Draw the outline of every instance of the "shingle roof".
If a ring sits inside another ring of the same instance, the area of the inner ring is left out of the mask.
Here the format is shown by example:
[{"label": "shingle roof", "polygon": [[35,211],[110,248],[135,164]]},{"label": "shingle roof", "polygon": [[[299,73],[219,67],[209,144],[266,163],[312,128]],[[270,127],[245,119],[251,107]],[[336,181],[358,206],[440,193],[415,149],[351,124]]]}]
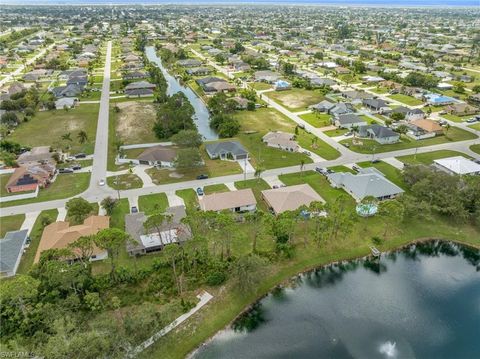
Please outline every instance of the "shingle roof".
[{"label": "shingle roof", "polygon": [[9,272],[15,272],[18,259],[22,254],[23,247],[25,243],[26,239],[28,235],[28,229],[23,230],[7,232],[4,238],[0,240],[0,273]]},{"label": "shingle roof", "polygon": [[268,204],[274,211],[277,214],[287,211],[295,210],[304,205],[308,206],[312,202],[316,201],[325,202],[316,191],[308,184],[297,185],[284,187],[262,191],[262,196]]},{"label": "shingle roof", "polygon": [[236,156],[248,154],[247,150],[238,142],[234,141],[223,141],[225,142],[220,142],[205,144],[205,148],[210,157],[215,157],[222,153],[230,153]]},{"label": "shingle roof", "polygon": [[224,210],[256,204],[257,202],[254,195],[252,190],[249,188],[240,190],[227,192],[215,193],[208,195],[203,196],[199,201],[200,208],[205,211],[219,211]]}]

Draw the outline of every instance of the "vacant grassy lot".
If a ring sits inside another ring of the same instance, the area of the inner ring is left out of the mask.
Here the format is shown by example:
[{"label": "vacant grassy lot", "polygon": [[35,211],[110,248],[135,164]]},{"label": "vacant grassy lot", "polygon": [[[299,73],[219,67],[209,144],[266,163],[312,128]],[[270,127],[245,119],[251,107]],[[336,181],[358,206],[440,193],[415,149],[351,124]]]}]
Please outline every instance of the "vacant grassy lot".
[{"label": "vacant grassy lot", "polygon": [[253,89],[261,91],[262,90],[267,90],[272,88],[272,85],[268,84],[269,83],[259,82],[254,82],[249,84]]},{"label": "vacant grassy lot", "polygon": [[274,91],[263,94],[279,103],[283,106],[291,111],[297,111],[306,110],[308,106],[315,104],[323,100],[324,96],[318,91],[293,88],[293,89],[282,91]]},{"label": "vacant grassy lot", "polygon": [[41,189],[37,198],[18,200],[4,203],[0,203],[0,207],[6,207],[26,204],[46,201],[65,198],[72,197],[85,191],[88,187],[90,179],[90,173],[78,173],[74,174],[63,174],[57,175],[56,181],[47,188]]},{"label": "vacant grassy lot", "polygon": [[24,214],[20,214],[18,215],[14,215],[10,216],[0,217],[0,237],[3,238],[6,232],[13,231],[19,230],[25,219],[25,215]]},{"label": "vacant grassy lot", "polygon": [[47,215],[52,221],[56,221],[58,214],[58,209],[53,209],[51,210],[46,210],[41,212],[37,218],[33,226],[30,236],[31,242],[25,253],[22,255],[20,263],[17,272],[19,274],[26,274],[31,268],[33,264],[34,260],[43,231],[44,227],[42,224],[42,218]]},{"label": "vacant grassy lot", "polygon": [[402,94],[395,94],[388,96],[388,97],[392,99],[403,103],[410,106],[414,106],[421,105],[423,102],[420,100],[414,97]]},{"label": "vacant grassy lot", "polygon": [[324,114],[317,112],[311,112],[313,113],[304,114],[299,116],[300,118],[304,120],[311,125],[317,128],[319,128],[332,125],[331,124],[331,116],[328,114]]},{"label": "vacant grassy lot", "polygon": [[250,179],[252,180],[241,181],[235,182],[235,188],[240,189],[251,188],[257,201],[257,207],[267,212],[268,208],[266,203],[263,199],[261,195],[261,191],[266,190],[271,188],[263,179]]},{"label": "vacant grassy lot", "polygon": [[157,142],[159,141],[154,134],[153,127],[156,120],[156,106],[152,103],[136,101],[129,101],[127,102],[119,102],[116,104],[120,110],[118,113],[113,111],[114,114],[115,128],[117,139],[121,141],[125,144],[150,143]]},{"label": "vacant grassy lot", "polygon": [[352,139],[341,140],[341,144],[348,143],[350,146],[350,150],[361,153],[386,152],[411,148],[429,146],[433,145],[458,141],[468,140],[478,138],[472,133],[458,128],[452,127],[448,131],[448,135],[439,136],[432,138],[417,141],[402,135],[400,143],[382,145],[373,140],[363,139],[359,139],[362,144],[352,145]]},{"label": "vacant grassy lot", "polygon": [[442,115],[442,117],[448,120],[459,123],[463,122],[467,120],[472,117],[471,115],[467,116],[459,116],[451,114],[444,114],[446,115]]},{"label": "vacant grassy lot", "polygon": [[[37,112],[35,116],[28,122],[23,123],[7,138],[24,146],[51,146],[55,148],[68,148],[71,153],[84,152],[88,154],[93,153],[95,140],[99,106],[96,104],[84,104],[68,111],[60,110]],[[87,134],[87,140],[81,144],[78,135],[83,129]],[[70,140],[66,139],[62,139],[62,136],[69,134]]]},{"label": "vacant grassy lot", "polygon": [[130,209],[128,199],[124,198],[117,202],[117,204],[113,211],[113,212],[110,218],[110,227],[117,228],[124,230],[125,230],[125,215],[129,213],[130,213]]},{"label": "vacant grassy lot", "polygon": [[107,184],[112,188],[118,190],[125,190],[137,188],[142,188],[143,184],[142,180],[137,175],[133,174],[122,174],[122,175],[107,177]]},{"label": "vacant grassy lot", "polygon": [[168,201],[167,197],[165,193],[154,194],[141,196],[138,199],[139,211],[141,211],[148,215],[158,211],[162,212],[165,211],[168,206]]},{"label": "vacant grassy lot", "polygon": [[303,148],[315,153],[323,158],[328,160],[332,160],[337,158],[341,155],[337,150],[332,147],[325,142],[321,140],[316,136],[308,133],[304,130],[300,129],[298,131],[298,135],[296,135],[296,139],[299,145]]},{"label": "vacant grassy lot", "polygon": [[426,153],[421,153],[414,155],[412,155],[397,157],[397,159],[406,164],[410,164],[412,165],[417,164],[421,164],[428,165],[432,164],[434,160],[444,158],[456,156],[462,156],[467,158],[471,158],[469,156],[464,154],[460,152],[449,150],[437,150],[439,151],[434,151]]},{"label": "vacant grassy lot", "polygon": [[180,190],[176,191],[176,195],[180,197],[184,200],[186,207],[187,211],[195,210],[198,204],[198,198],[194,190],[192,189],[182,189],[184,190]]},{"label": "vacant grassy lot", "polygon": [[342,129],[336,128],[338,129],[324,131],[324,135],[325,134],[330,137],[335,137],[343,135],[351,130],[347,129]]},{"label": "vacant grassy lot", "polygon": [[213,184],[215,185],[210,185],[203,187],[204,192],[206,195],[214,193],[228,192],[230,191],[226,185],[224,184]]}]

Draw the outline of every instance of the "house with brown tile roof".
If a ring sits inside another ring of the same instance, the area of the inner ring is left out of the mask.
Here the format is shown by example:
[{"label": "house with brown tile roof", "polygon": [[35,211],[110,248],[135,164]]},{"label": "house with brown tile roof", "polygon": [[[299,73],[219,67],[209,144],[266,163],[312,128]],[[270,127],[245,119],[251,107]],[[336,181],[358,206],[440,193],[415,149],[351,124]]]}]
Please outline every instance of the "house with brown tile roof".
[{"label": "house with brown tile roof", "polygon": [[230,210],[234,212],[240,212],[255,211],[257,202],[252,190],[248,188],[240,190],[227,192],[209,194],[204,196],[199,199],[200,208],[204,211],[217,211]]},{"label": "house with brown tile roof", "polygon": [[277,215],[286,211],[292,211],[296,210],[302,206],[308,206],[313,202],[319,201],[320,202],[325,202],[319,194],[308,184],[301,184],[292,186],[282,187],[275,189],[271,189],[262,191],[262,196],[265,201],[271,210]]},{"label": "house with brown tile roof", "polygon": [[15,170],[7,182],[5,187],[9,193],[16,193],[20,192],[33,191],[37,189],[37,187],[44,188],[48,186],[56,170],[54,165],[48,163],[46,164],[41,164],[25,166],[21,166],[15,169]]},{"label": "house with brown tile roof", "polygon": [[[84,223],[79,225],[70,226],[69,222],[63,221],[57,221],[45,227],[36,253],[34,262],[38,263],[42,252],[51,249],[64,249],[83,236],[95,235],[97,233],[101,230],[109,227],[109,221],[110,217],[106,216],[98,216],[94,215],[85,219]],[[93,253],[90,259],[91,261],[100,260],[107,258],[107,252],[104,250],[97,247],[94,247]]]},{"label": "house with brown tile roof", "polygon": [[443,135],[443,128],[435,121],[428,119],[422,119],[418,120],[410,121],[408,126],[409,130],[407,133],[408,136],[417,139],[417,140],[422,139],[434,137],[439,135]]}]

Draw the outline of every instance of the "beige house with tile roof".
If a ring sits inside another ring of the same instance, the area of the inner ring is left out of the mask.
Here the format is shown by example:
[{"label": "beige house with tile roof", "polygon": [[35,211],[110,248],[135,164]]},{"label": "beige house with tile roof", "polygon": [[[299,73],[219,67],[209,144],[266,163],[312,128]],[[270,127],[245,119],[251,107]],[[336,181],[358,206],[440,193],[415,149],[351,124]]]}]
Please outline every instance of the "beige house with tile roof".
[{"label": "beige house with tile roof", "polygon": [[291,211],[296,210],[304,205],[308,206],[313,202],[319,201],[320,202],[325,202],[321,196],[308,184],[302,184],[298,185],[283,187],[275,189],[271,189],[262,191],[262,196],[267,204],[273,211],[277,215],[286,211]]}]

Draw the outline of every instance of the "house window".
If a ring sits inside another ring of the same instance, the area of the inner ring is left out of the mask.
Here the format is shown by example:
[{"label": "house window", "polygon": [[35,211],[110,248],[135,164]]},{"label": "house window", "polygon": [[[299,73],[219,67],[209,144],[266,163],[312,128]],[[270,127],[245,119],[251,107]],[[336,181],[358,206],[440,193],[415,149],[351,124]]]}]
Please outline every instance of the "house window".
[{"label": "house window", "polygon": [[240,210],[240,207],[235,207],[234,211],[237,212],[241,211]]}]

